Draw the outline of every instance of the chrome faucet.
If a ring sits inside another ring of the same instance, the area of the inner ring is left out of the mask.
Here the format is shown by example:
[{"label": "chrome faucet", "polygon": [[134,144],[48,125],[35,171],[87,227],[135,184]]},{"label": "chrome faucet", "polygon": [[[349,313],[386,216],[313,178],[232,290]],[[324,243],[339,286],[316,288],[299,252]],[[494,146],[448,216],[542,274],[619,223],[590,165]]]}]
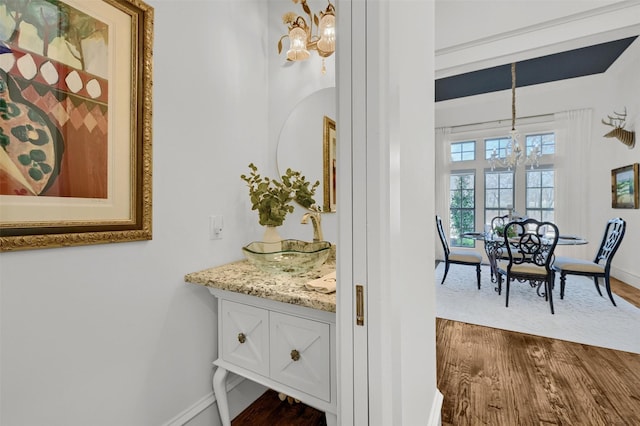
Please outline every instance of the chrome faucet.
[{"label": "chrome faucet", "polygon": [[305,213],[302,217],[301,224],[305,224],[309,223],[310,218],[313,226],[313,241],[316,242],[323,241],[323,235],[321,227],[321,216],[319,212],[315,211]]}]

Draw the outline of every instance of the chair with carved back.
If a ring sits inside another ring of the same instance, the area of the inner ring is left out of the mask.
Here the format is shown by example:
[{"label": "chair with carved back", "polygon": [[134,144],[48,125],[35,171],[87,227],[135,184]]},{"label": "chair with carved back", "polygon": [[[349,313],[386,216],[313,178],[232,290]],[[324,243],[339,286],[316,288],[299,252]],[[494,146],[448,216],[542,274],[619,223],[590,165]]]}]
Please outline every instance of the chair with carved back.
[{"label": "chair with carved back", "polygon": [[549,303],[551,313],[554,314],[553,297],[552,292],[555,274],[552,268],[554,253],[558,240],[558,227],[551,222],[529,218],[525,220],[509,222],[505,227],[504,238],[504,245],[509,258],[497,262],[498,288],[498,293],[501,294],[503,276],[505,278],[506,288],[506,301],[505,306],[509,307],[509,300],[510,286],[513,281],[526,282],[533,288],[537,288],[537,295],[545,298]]},{"label": "chair with carved back", "polygon": [[504,229],[504,227],[509,221],[509,215],[504,215],[502,216],[497,216],[492,218],[491,223],[491,229],[494,233],[495,231],[500,229]]},{"label": "chair with carved back", "polygon": [[[508,255],[505,248],[500,244],[491,244],[489,245],[485,244],[485,250],[487,255],[491,262],[495,263],[498,259],[508,259]],[[510,220],[508,215],[501,216],[497,216],[493,217],[490,223],[491,228],[491,232],[495,235],[502,237],[504,230],[505,226]],[[491,274],[492,282],[494,282],[494,269],[492,266],[491,270]],[[494,264],[491,265],[495,266]]]},{"label": "chair with carved back", "polygon": [[442,245],[444,253],[445,269],[441,284],[444,284],[446,278],[451,264],[465,265],[476,266],[477,288],[481,289],[481,268],[482,256],[476,252],[468,251],[452,251],[449,247],[440,216],[436,215],[436,221],[437,229]]},{"label": "chair with carved back", "polygon": [[602,296],[599,283],[599,278],[604,278],[605,288],[612,303],[616,306],[611,290],[610,283],[610,272],[612,259],[620,246],[626,230],[626,223],[624,219],[620,218],[612,218],[607,222],[604,234],[599,248],[593,261],[586,260],[568,257],[557,257],[554,262],[553,266],[553,270],[560,273],[560,298],[563,300],[567,275],[577,275],[590,277],[593,279],[597,291]]}]

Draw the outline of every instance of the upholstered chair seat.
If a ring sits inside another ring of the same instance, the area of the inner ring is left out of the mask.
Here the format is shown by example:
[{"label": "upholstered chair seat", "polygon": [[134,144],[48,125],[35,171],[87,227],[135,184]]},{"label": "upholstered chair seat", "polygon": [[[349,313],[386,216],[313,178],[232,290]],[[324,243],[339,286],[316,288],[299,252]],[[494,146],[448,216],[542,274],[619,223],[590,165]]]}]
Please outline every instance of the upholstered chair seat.
[{"label": "upholstered chair seat", "polygon": [[[515,274],[538,275],[543,279],[547,276],[547,271],[544,266],[540,266],[533,264],[526,263],[524,264],[516,264],[512,265],[511,272]],[[510,261],[498,261],[498,268],[502,270],[506,271]]]},{"label": "upholstered chair seat", "polygon": [[569,270],[578,272],[589,273],[603,274],[605,271],[605,265],[598,264],[592,261],[574,258],[566,257],[556,257],[556,258],[553,264],[558,270]]},{"label": "upholstered chair seat", "polygon": [[482,257],[480,254],[473,252],[466,252],[462,253],[462,252],[451,251],[449,255],[449,261],[459,263],[471,263],[473,264],[482,262]]}]

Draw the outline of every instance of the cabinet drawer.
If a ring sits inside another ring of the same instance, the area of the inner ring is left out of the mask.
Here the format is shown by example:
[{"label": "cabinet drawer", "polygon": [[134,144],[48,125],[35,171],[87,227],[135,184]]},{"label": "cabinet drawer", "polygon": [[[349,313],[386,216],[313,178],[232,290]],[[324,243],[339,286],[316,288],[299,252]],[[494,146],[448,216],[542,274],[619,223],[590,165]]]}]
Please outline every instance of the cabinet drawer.
[{"label": "cabinet drawer", "polygon": [[329,324],[281,314],[276,312],[270,312],[271,348],[270,358],[271,372],[271,378],[280,382],[326,401],[330,401],[330,329]]},{"label": "cabinet drawer", "polygon": [[269,374],[269,314],[267,310],[226,300],[222,300],[221,307],[221,358],[236,365],[266,376]]}]

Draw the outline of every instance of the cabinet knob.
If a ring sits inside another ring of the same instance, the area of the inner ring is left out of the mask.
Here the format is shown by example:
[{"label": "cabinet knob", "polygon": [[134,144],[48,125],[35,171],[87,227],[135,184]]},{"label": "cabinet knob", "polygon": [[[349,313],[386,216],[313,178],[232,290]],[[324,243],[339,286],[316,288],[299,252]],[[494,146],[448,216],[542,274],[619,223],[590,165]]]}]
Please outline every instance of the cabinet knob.
[{"label": "cabinet knob", "polygon": [[298,350],[294,349],[293,349],[290,354],[292,360],[294,361],[298,361],[300,358],[300,354]]},{"label": "cabinet knob", "polygon": [[238,336],[238,340],[241,344],[245,343],[246,339],[246,335],[243,333],[239,333]]}]

